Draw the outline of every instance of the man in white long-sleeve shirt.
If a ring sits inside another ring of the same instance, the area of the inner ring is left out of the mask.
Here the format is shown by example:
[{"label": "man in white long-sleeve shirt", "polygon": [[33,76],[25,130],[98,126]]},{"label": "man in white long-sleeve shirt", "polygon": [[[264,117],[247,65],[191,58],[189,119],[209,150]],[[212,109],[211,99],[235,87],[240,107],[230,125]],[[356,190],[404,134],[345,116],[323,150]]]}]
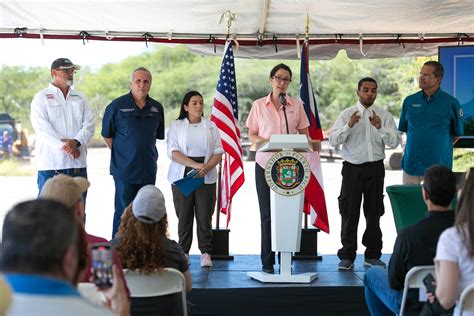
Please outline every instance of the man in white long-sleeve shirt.
[{"label": "man in white long-sleeve shirt", "polygon": [[376,108],[374,104],[377,94],[377,82],[371,78],[364,78],[359,81],[357,93],[359,100],[357,104],[343,111],[336,120],[329,138],[331,146],[342,145],[342,153],[343,161],[341,193],[338,198],[341,217],[341,237],[342,247],[338,252],[339,262],[339,270],[351,270],[356,256],[357,244],[357,232],[362,196],[364,199],[363,208],[366,221],[366,229],[363,236],[362,243],[366,248],[364,266],[385,266],[384,262],[380,260],[382,247],[382,234],[379,223],[380,217],[384,214],[383,193],[383,188],[385,172],[383,161],[385,157],[384,149],[386,144],[390,147],[396,147],[399,143],[399,134],[392,115],[383,109]]},{"label": "man in white long-sleeve shirt", "polygon": [[73,64],[68,58],[58,58],[51,64],[51,72],[52,80],[47,88],[40,91],[35,95],[31,104],[31,121],[36,133],[36,151],[38,174],[37,184],[40,192],[46,180],[60,173],[66,174],[73,177],[78,176],[87,178],[86,160],[87,150],[87,145],[94,133],[95,126],[93,116],[88,106],[87,100],[83,95],[72,88],[73,80],[75,71],[80,69],[80,66]]}]

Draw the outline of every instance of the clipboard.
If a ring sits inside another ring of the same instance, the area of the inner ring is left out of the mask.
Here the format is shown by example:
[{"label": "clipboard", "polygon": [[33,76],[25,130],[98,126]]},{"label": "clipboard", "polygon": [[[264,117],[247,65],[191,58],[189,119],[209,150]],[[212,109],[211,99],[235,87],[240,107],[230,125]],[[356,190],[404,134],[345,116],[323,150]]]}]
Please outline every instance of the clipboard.
[{"label": "clipboard", "polygon": [[172,183],[174,185],[178,187],[185,197],[187,197],[204,183],[204,177],[197,178],[195,177],[198,173],[198,172],[195,168],[187,173],[185,177]]}]

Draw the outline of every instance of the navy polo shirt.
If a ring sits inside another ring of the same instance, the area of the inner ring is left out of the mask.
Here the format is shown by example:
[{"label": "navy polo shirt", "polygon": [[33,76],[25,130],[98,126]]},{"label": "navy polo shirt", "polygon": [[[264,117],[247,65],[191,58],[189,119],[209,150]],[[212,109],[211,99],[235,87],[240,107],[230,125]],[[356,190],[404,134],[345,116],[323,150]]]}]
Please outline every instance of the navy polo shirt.
[{"label": "navy polo shirt", "polygon": [[156,148],[156,139],[164,139],[164,114],[162,104],[147,96],[146,104],[141,110],[135,103],[131,92],[114,100],[107,107],[104,114],[101,135],[106,138],[112,138],[110,173],[115,179],[134,184],[154,184],[156,179],[158,152]]},{"label": "navy polo shirt", "polygon": [[404,100],[398,128],[401,131],[407,133],[407,141],[402,161],[402,169],[410,175],[417,176],[423,176],[426,169],[433,164],[442,164],[452,169],[453,153],[453,136],[462,136],[464,131],[463,125],[462,110],[458,100],[440,89],[430,97],[426,96],[422,91],[409,96]]}]

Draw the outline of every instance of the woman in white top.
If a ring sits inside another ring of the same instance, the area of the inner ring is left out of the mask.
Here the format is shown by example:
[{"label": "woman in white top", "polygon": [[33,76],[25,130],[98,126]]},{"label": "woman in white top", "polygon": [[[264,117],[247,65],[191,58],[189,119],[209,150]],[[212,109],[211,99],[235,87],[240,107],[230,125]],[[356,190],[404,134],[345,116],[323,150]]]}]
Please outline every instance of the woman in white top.
[{"label": "woman in white top", "polygon": [[[440,237],[438,242],[435,260],[436,274],[436,297],[443,308],[448,309],[452,307],[459,298],[462,291],[469,285],[474,283],[474,167],[469,172],[464,186],[458,201],[458,209],[454,226],[444,231]],[[463,316],[470,315],[474,315],[474,312],[464,312]],[[456,307],[454,311],[454,315],[458,315],[460,310]]]},{"label": "woman in white top", "polygon": [[182,178],[194,168],[197,172],[196,177],[204,177],[204,184],[186,197],[177,186],[172,185],[173,200],[177,216],[179,220],[178,226],[179,244],[188,256],[192,243],[194,214],[196,218],[197,228],[198,246],[201,252],[201,267],[213,266],[210,255],[212,248],[211,242],[212,234],[211,220],[216,200],[216,189],[217,173],[216,166],[221,160],[223,150],[218,130],[215,124],[203,117],[203,99],[201,93],[194,91],[190,91],[184,96],[179,116],[177,120],[171,124],[167,137],[167,149],[168,155],[172,161],[168,173],[168,180],[172,183]]}]

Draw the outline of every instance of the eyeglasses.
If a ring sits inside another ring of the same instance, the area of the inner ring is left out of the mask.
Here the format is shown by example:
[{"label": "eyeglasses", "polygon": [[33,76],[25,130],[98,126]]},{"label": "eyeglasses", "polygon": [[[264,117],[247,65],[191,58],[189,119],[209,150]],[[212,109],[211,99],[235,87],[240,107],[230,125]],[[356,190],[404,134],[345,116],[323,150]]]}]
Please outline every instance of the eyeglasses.
[{"label": "eyeglasses", "polygon": [[284,82],[285,84],[289,84],[292,80],[289,78],[285,78],[278,76],[273,76],[273,79],[277,81],[278,82]]},{"label": "eyeglasses", "polygon": [[57,70],[65,72],[67,74],[72,74],[76,73],[76,70],[73,68],[63,69],[65,68],[61,68],[57,69]]}]

